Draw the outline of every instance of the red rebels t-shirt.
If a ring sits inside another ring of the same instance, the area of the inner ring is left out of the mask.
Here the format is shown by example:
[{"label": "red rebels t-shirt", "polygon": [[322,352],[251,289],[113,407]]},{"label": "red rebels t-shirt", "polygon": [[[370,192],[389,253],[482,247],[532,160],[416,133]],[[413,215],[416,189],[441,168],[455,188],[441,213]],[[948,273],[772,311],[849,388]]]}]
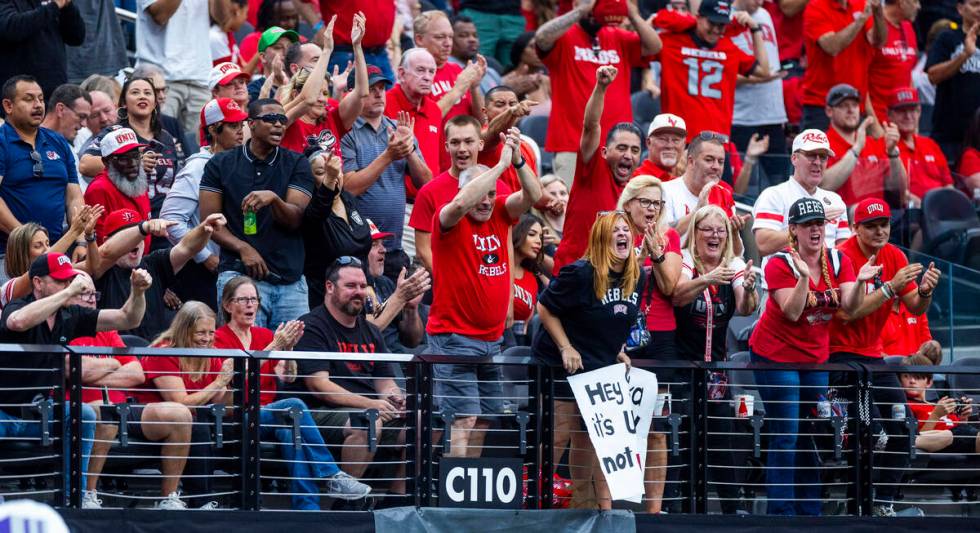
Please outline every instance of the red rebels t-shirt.
[{"label": "red rebels t-shirt", "polygon": [[781,62],[789,60],[799,60],[803,54],[803,16],[802,11],[793,17],[786,16],[780,8],[778,0],[764,0],[763,7],[770,13],[776,32],[779,51],[779,58]]},{"label": "red rebels t-shirt", "polygon": [[[274,334],[270,329],[254,326],[250,328],[251,336],[251,344],[247,347],[243,345],[238,337],[227,324],[215,330],[214,348],[219,349],[264,350],[273,340]],[[274,369],[279,360],[268,360],[262,363],[260,371],[261,375],[260,384],[260,405],[266,405],[275,401],[278,387]]]},{"label": "red rebels t-shirt", "polygon": [[[647,330],[652,331],[672,331],[676,329],[676,322],[671,300],[661,292],[654,279],[647,281],[646,289],[641,293],[641,308],[646,315]],[[672,228],[667,228],[665,235],[667,242],[665,253],[673,253],[681,256],[680,235]],[[641,246],[643,239],[643,234],[634,237],[634,245],[637,247]],[[648,257],[643,265],[652,269],[652,260]]]},{"label": "red rebels t-shirt", "polygon": [[827,33],[840,31],[854,21],[864,8],[865,0],[849,0],[847,8],[842,8],[839,0],[811,0],[803,12],[803,34],[808,63],[804,75],[803,89],[803,104],[824,107],[826,102],[826,96],[831,87],[840,83],[848,83],[855,87],[863,98],[868,92],[868,68],[875,49],[867,42],[866,32],[873,27],[873,19],[869,18],[866,25],[852,43],[836,56],[829,55],[817,44],[818,39]]},{"label": "red rebels t-shirt", "polygon": [[520,278],[515,277],[514,284],[514,320],[519,321],[526,321],[530,319],[533,313],[534,307],[537,300],[538,284],[536,276],[526,268]]},{"label": "red rebels t-shirt", "polygon": [[[935,407],[935,405],[923,402],[915,401],[909,401],[908,405],[915,416],[919,423],[918,429],[921,431]],[[961,421],[955,413],[949,413],[937,420],[933,429],[938,430],[952,430]]]},{"label": "red rebels t-shirt", "polygon": [[914,138],[915,149],[910,148],[906,142],[902,141],[898,143],[902,163],[905,167],[910,181],[909,188],[911,193],[922,199],[929,190],[950,185],[954,182],[945,156],[937,143],[930,138],[916,134]]},{"label": "red rebels t-shirt", "polygon": [[326,136],[328,132],[334,136],[336,140],[334,147],[334,151],[337,156],[341,156],[340,139],[350,130],[344,130],[338,107],[328,105],[326,112],[320,121],[314,123],[308,122],[302,117],[297,119],[286,129],[281,142],[282,147],[302,154],[308,144],[307,137],[316,136],[322,141]]},{"label": "red rebels t-shirt", "polygon": [[[79,337],[72,340],[68,345],[72,346],[112,347],[123,348],[127,346],[116,331],[100,331],[93,337]],[[84,404],[103,400],[101,388],[89,388],[83,385],[81,399]],[[127,392],[116,389],[108,389],[109,401],[113,404],[126,403]],[[127,355],[120,355],[114,356],[104,355],[95,357],[105,358],[112,357],[118,360],[121,366],[125,365],[138,360],[135,356]]]},{"label": "red rebels t-shirt", "polygon": [[598,51],[593,46],[593,40],[579,24],[575,24],[558,40],[549,52],[537,51],[544,64],[548,69],[553,89],[552,108],[557,111],[550,114],[545,150],[552,152],[578,152],[583,124],[585,107],[596,83],[595,70],[602,65],[617,66],[619,74],[608,89],[600,129],[605,132],[618,122],[632,122],[632,108],[630,102],[630,68],[645,66],[641,56],[641,45],[637,34],[618,28],[605,26],[597,33]]},{"label": "red rebels t-shirt", "polygon": [[654,163],[648,159],[644,159],[642,162],[634,172],[634,176],[638,176],[647,175],[655,177],[659,179],[664,183],[672,180],[676,178],[676,176],[672,175],[669,170],[665,169]]},{"label": "red rebels t-shirt", "polygon": [[[883,139],[875,139],[868,137],[858,160],[851,174],[840,188],[836,191],[848,206],[855,204],[866,198],[882,198],[884,193],[884,185],[886,178],[890,172],[889,162],[886,153]],[[852,144],[843,138],[834,127],[829,127],[827,133],[828,140],[835,155],[828,162],[828,168],[832,166],[845,156]]]},{"label": "red rebels t-shirt", "polygon": [[[479,155],[478,162],[489,167],[495,166],[499,161],[503,147],[503,143],[497,143],[495,147],[491,150],[485,149]],[[508,166],[500,176],[499,181],[505,183],[512,192],[517,191],[522,189],[516,169],[512,166]],[[537,162],[534,152],[526,142],[522,142],[520,146],[521,154],[531,172],[536,174]]]},{"label": "red rebels t-shirt", "polygon": [[580,259],[586,250],[590,232],[599,211],[614,209],[626,184],[619,184],[613,176],[606,161],[597,150],[589,162],[585,163],[581,153],[577,154],[576,169],[567,207],[562,239],[555,254],[553,274],[557,276],[561,267]]},{"label": "red rebels t-shirt", "polygon": [[681,33],[667,33],[660,34],[664,47],[654,58],[662,63],[661,100],[662,112],[675,114],[686,119],[688,142],[704,130],[716,131],[726,135],[730,135],[737,75],[749,73],[756,63],[755,57],[745,53],[735,45],[729,37],[724,37],[712,48],[702,48],[694,39],[691,32]]},{"label": "red rebels t-shirt", "polygon": [[158,391],[153,381],[155,378],[167,376],[179,376],[182,380],[187,393],[192,394],[201,390],[216,380],[221,371],[223,360],[219,357],[213,357],[209,359],[209,366],[199,377],[197,381],[191,381],[191,375],[184,373],[182,375],[178,357],[154,357],[143,358],[142,363],[146,380],[142,388],[133,394],[140,404],[146,404],[165,401]]},{"label": "red rebels t-shirt", "polygon": [[[813,307],[806,305],[800,318],[793,323],[786,317],[773,295],[777,289],[791,289],[796,286],[797,278],[789,253],[781,252],[770,257],[764,270],[765,280],[770,297],[749,342],[751,350],[770,361],[790,363],[823,363],[829,359],[829,325],[837,308],[827,294],[829,288],[820,272],[812,273],[809,282],[809,293],[817,297],[818,305]],[[850,259],[845,255],[834,250],[826,250],[829,275],[833,282],[839,301],[840,297],[840,283],[855,282],[855,275]],[[839,261],[839,269],[834,268],[835,256]]]},{"label": "red rebels t-shirt", "polygon": [[887,23],[888,32],[885,44],[880,48],[875,48],[869,71],[869,90],[876,116],[882,121],[887,120],[887,106],[893,92],[900,87],[912,87],[912,72],[917,60],[917,42],[914,28],[910,22],[903,20],[898,27]]},{"label": "red rebels t-shirt", "polygon": [[965,177],[969,177],[980,172],[980,151],[972,147],[966,147],[961,156],[958,169],[958,173]]},{"label": "red rebels t-shirt", "polygon": [[[109,215],[114,211],[122,209],[133,209],[142,216],[142,220],[149,220],[151,212],[150,202],[147,192],[133,199],[121,193],[109,179],[106,170],[102,170],[93,180],[84,193],[84,200],[87,205],[102,205],[105,209],[95,226],[96,236],[100,245],[104,243],[107,236],[104,230],[104,225]],[[148,234],[145,240],[145,252],[149,253],[152,236]],[[132,221],[136,223],[140,221]]]},{"label": "red rebels t-shirt", "polygon": [[[417,107],[410,102],[401,87],[397,84],[386,93],[386,100],[385,115],[392,119],[397,121],[399,111],[407,111],[415,120],[414,133],[424,160],[434,176],[440,173],[440,153],[444,151],[442,131],[442,113],[435,99],[430,96],[425,96]],[[410,199],[414,198],[418,190],[407,175],[405,178],[406,196]]]},{"label": "red rebels t-shirt", "polygon": [[917,352],[923,343],[932,339],[926,314],[918,315],[911,314],[904,303],[900,303],[897,310],[889,305],[891,311],[882,333],[883,347],[883,353],[887,355],[899,355],[906,356]]},{"label": "red rebels t-shirt", "polygon": [[[433,233],[433,222],[435,214],[455,197],[459,190],[458,179],[446,171],[436,177],[419,190],[409,222],[409,226],[418,231]],[[512,191],[505,183],[498,179],[496,188],[497,198],[506,198]]]},{"label": "red rebels t-shirt", "polygon": [[439,231],[438,212],[433,218],[432,248],[433,268],[433,299],[426,331],[429,335],[454,333],[479,340],[496,341],[502,336],[510,299],[510,260],[506,241],[509,229],[517,221],[510,217],[505,205],[506,197],[497,197],[490,220],[478,223],[466,215],[454,226],[445,231]]},{"label": "red rebels t-shirt", "polygon": [[[447,61],[443,66],[437,69],[431,89],[432,97],[438,102],[446,93],[450,92],[454,85],[463,68],[457,64]],[[462,98],[455,102],[448,112],[444,117],[444,123],[455,116],[469,114],[471,109],[472,99],[471,91],[467,91]]]},{"label": "red rebels t-shirt", "polygon": [[[883,352],[883,340],[882,333],[891,312],[891,302],[889,301],[870,314],[860,319],[846,323],[835,315],[830,327],[830,353],[845,352],[880,358]],[[888,281],[902,268],[908,264],[907,258],[898,248],[891,244],[886,244],[884,248],[876,254],[875,264],[882,266],[881,280]],[[860,250],[856,234],[837,248],[851,259],[853,268],[858,270],[869,260]],[[913,280],[904,287],[895,287],[896,292],[903,296],[916,289],[917,285]],[[875,291],[875,284],[873,280],[865,281],[867,295]]]},{"label": "red rebels t-shirt", "polygon": [[320,0],[319,4],[322,20],[327,21],[335,14],[337,15],[333,34],[336,44],[351,45],[352,20],[355,13],[361,11],[366,15],[365,26],[365,32],[362,42],[363,48],[370,48],[384,46],[392,32],[395,21],[396,8],[394,0]]}]

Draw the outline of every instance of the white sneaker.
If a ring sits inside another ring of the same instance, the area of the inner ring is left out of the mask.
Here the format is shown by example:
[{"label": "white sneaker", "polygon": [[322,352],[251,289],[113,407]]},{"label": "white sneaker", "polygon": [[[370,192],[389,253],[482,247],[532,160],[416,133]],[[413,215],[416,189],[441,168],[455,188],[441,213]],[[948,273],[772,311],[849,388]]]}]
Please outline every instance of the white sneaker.
[{"label": "white sneaker", "polygon": [[187,509],[186,503],[181,500],[179,492],[172,492],[164,499],[156,503],[154,509],[171,510],[183,510]]},{"label": "white sneaker", "polygon": [[874,506],[873,511],[873,516],[884,517],[893,517],[898,516],[892,504],[886,505],[878,505]]},{"label": "white sneaker", "polygon": [[371,492],[370,486],[360,482],[345,472],[340,471],[336,474],[327,478],[326,477],[329,496],[344,500],[354,500],[363,498]]},{"label": "white sneaker", "polygon": [[219,509],[220,507],[219,503],[216,501],[211,501],[207,503],[198,508],[200,510],[212,510]]},{"label": "white sneaker", "polygon": [[93,491],[85,490],[82,497],[81,508],[84,509],[102,509],[102,500],[97,498],[97,492]]}]

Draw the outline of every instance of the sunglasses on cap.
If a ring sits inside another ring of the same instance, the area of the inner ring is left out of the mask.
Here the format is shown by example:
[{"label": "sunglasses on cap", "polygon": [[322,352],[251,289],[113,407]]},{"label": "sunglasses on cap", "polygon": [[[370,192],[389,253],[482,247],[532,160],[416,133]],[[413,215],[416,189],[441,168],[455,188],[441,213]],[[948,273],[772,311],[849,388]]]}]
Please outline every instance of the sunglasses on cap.
[{"label": "sunglasses on cap", "polygon": [[597,212],[596,219],[600,217],[613,214],[617,215],[621,215],[625,216],[626,212],[623,210],[605,210]]},{"label": "sunglasses on cap", "polygon": [[363,266],[363,264],[360,259],[352,256],[341,256],[334,261],[332,267],[340,267],[353,266],[359,268]]},{"label": "sunglasses on cap", "polygon": [[716,132],[705,130],[698,134],[697,138],[703,141],[707,141],[716,140],[726,145],[729,141],[728,136]]},{"label": "sunglasses on cap", "polygon": [[30,157],[33,162],[33,171],[34,177],[38,177],[42,176],[44,171],[43,166],[42,160],[40,154],[35,150],[30,151]]},{"label": "sunglasses on cap", "polygon": [[250,117],[251,120],[258,120],[270,124],[274,124],[278,123],[284,125],[289,121],[286,115],[281,113],[270,113],[267,114]]}]

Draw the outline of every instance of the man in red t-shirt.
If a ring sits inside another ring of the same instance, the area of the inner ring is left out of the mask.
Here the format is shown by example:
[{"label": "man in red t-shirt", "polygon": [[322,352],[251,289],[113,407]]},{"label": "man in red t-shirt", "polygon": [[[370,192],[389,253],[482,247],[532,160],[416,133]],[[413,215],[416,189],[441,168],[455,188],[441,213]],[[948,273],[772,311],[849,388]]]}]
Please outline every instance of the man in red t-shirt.
[{"label": "man in red t-shirt", "polygon": [[684,153],[687,135],[686,123],[681,117],[668,113],[663,113],[656,116],[649,126],[646,141],[648,156],[635,171],[635,175],[651,175],[665,182],[676,178],[673,172]]},{"label": "man in red t-shirt", "polygon": [[354,56],[351,44],[352,20],[355,13],[362,12],[368,17],[363,42],[364,56],[367,64],[379,67],[384,75],[390,79],[395,78],[387,52],[386,45],[392,34],[396,16],[396,2],[392,0],[319,0],[321,19],[319,26],[336,14],[337,20],[332,33],[336,44],[328,68],[331,73],[335,66],[342,71]]},{"label": "man in red t-shirt", "polygon": [[628,12],[624,13],[638,33],[630,32],[603,22],[614,22],[614,17],[603,17],[602,22],[592,13],[596,0],[580,0],[577,8],[542,25],[536,32],[535,43],[538,54],[549,71],[553,91],[552,104],[554,111],[550,115],[545,150],[555,153],[554,170],[569,187],[577,169],[575,158],[579,148],[575,141],[581,138],[585,105],[595,85],[596,66],[609,65],[615,67],[622,73],[611,88],[611,104],[601,117],[601,132],[609,131],[615,124],[632,121],[632,109],[630,103],[630,68],[648,66],[643,57],[659,53],[662,47],[660,39],[652,27],[641,18],[633,2],[625,2]]},{"label": "man in red t-shirt", "polygon": [[830,127],[827,131],[827,137],[834,154],[829,160],[821,187],[838,193],[846,205],[850,206],[866,198],[883,198],[885,191],[900,191],[906,182],[905,171],[898,157],[898,128],[893,124],[885,123],[885,136],[879,140],[868,136],[868,130],[874,121],[872,117],[861,120],[861,98],[856,88],[846,84],[840,84],[833,87],[827,95],[825,113],[830,119]]},{"label": "man in red t-shirt", "polygon": [[662,63],[661,98],[662,111],[686,117],[688,142],[701,131],[710,130],[730,135],[737,75],[765,77],[769,75],[768,57],[759,24],[745,11],[737,11],[734,19],[752,32],[754,56],[745,53],[725,34],[732,18],[729,3],[717,0],[704,0],[700,5],[694,28],[681,32],[670,31],[661,34],[663,49],[653,57]]},{"label": "man in red t-shirt", "polygon": [[[520,101],[515,90],[505,85],[498,85],[487,92],[485,96],[485,106],[482,113],[486,116],[488,124],[482,135],[484,147],[480,152],[478,163],[491,167],[499,158],[504,145],[500,141],[500,134],[516,126],[520,119],[528,115],[536,102],[527,100]],[[521,156],[529,165],[530,171],[536,174],[537,162],[533,148],[522,138],[520,145]],[[521,190],[516,168],[511,167],[506,169],[500,178],[512,191]]]},{"label": "man in red t-shirt", "polygon": [[[519,153],[519,130],[515,128],[508,131],[499,162],[494,167],[475,176],[470,172],[461,177],[458,194],[433,217],[432,251],[433,255],[433,301],[426,329],[429,340],[428,353],[484,357],[499,356],[502,336],[508,311],[512,303],[513,273],[510,267],[510,229],[542,195],[540,184]],[[479,457],[489,419],[502,412],[501,368],[496,365],[474,365],[454,364],[435,366],[435,394],[442,411],[458,413],[452,424],[450,456]],[[496,197],[496,184],[504,169],[512,165],[517,168],[522,189],[503,197]]]},{"label": "man in red t-shirt", "polygon": [[[152,158],[144,158],[139,150],[147,145],[139,143],[136,132],[128,128],[121,128],[108,133],[102,141],[100,147],[104,170],[98,174],[85,191],[84,198],[86,205],[101,205],[106,209],[96,225],[96,236],[100,244],[104,242],[106,237],[104,226],[110,214],[121,209],[132,209],[142,216],[144,220],[150,218],[151,208],[148,193],[148,184],[147,173],[155,171],[156,160]],[[150,236],[146,237],[146,249],[150,249]]]},{"label": "man in red t-shirt", "polygon": [[[408,224],[414,231],[416,256],[431,273],[433,267],[431,237],[434,231],[433,220],[436,213],[457,195],[459,187],[458,181],[463,172],[477,166],[479,155],[484,146],[480,133],[482,128],[478,120],[468,115],[461,115],[449,120],[445,127],[446,145],[449,150],[451,161],[450,169],[438,175],[419,190]],[[513,191],[501,180],[497,180],[497,194],[502,197]]]},{"label": "man in red t-shirt", "polygon": [[826,130],[829,122],[823,110],[825,99],[831,87],[837,83],[846,83],[857,87],[862,105],[868,92],[868,68],[875,48],[884,43],[887,33],[886,23],[881,8],[881,0],[810,0],[803,14],[803,32],[807,63],[803,83],[803,111],[802,128]]},{"label": "man in red t-shirt", "polygon": [[640,160],[642,133],[632,122],[615,124],[606,134],[605,145],[600,148],[602,132],[600,123],[607,91],[617,78],[618,70],[615,66],[607,65],[596,68],[594,89],[586,105],[579,151],[576,158],[575,171],[568,204],[562,238],[555,256],[553,272],[556,276],[562,266],[580,259],[586,250],[590,231],[598,212],[614,209],[627,182],[632,178]]},{"label": "man in red t-shirt", "polygon": [[893,91],[898,88],[912,86],[912,71],[917,61],[917,40],[915,30],[911,21],[915,20],[920,6],[918,0],[893,0],[884,3],[883,12],[887,25],[887,35],[883,45],[875,49],[868,72],[871,103],[877,118],[883,122],[887,117],[887,108]]},{"label": "man in red t-shirt", "polygon": [[921,115],[921,109],[917,90],[911,87],[901,87],[892,92],[888,106],[888,118],[896,125],[901,137],[898,147],[901,165],[908,175],[908,199],[914,206],[920,206],[922,199],[929,190],[942,187],[953,187],[952,176],[945,156],[937,143],[930,138],[918,134],[918,126]]},{"label": "man in red t-shirt", "polygon": [[[442,112],[436,101],[432,96],[432,86],[436,71],[436,62],[429,52],[421,48],[412,48],[403,54],[397,77],[398,83],[387,92],[386,97],[385,115],[394,120],[398,120],[398,112],[407,111],[414,120],[414,133],[426,164],[434,176],[438,174],[440,153],[443,149],[441,144],[442,120]],[[409,198],[414,198],[417,191],[411,181],[406,178],[406,190]]]}]

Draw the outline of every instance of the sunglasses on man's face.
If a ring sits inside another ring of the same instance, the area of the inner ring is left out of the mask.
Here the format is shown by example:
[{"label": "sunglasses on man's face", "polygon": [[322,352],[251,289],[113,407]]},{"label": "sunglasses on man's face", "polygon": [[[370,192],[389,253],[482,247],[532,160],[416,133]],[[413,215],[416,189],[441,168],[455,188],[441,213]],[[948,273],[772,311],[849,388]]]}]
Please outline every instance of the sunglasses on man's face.
[{"label": "sunglasses on man's face", "polygon": [[251,117],[252,120],[258,120],[270,124],[274,124],[278,123],[284,125],[287,123],[288,119],[285,114],[277,113],[270,113],[268,114]]},{"label": "sunglasses on man's face", "polygon": [[30,157],[33,162],[33,173],[35,177],[39,177],[43,175],[43,166],[41,156],[35,149],[30,152]]}]

